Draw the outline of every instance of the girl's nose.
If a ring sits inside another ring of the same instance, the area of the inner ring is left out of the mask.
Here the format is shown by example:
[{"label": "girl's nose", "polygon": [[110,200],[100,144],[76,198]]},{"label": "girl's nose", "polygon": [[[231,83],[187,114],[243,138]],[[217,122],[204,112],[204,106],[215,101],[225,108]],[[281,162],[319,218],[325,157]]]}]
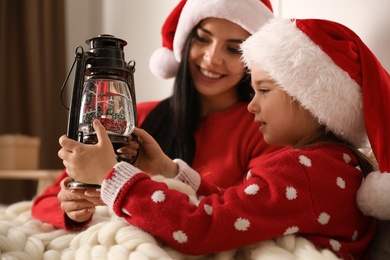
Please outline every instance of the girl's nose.
[{"label": "girl's nose", "polygon": [[249,112],[254,114],[259,111],[259,107],[257,103],[254,100],[253,98],[247,106],[247,109]]}]

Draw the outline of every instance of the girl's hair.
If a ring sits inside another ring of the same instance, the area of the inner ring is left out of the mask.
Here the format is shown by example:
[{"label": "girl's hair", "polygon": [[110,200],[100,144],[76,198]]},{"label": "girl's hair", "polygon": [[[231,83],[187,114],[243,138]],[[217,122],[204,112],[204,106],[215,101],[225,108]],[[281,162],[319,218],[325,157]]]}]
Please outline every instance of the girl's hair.
[{"label": "girl's hair", "polygon": [[377,163],[375,159],[376,158],[371,157],[368,155],[362,152],[356,148],[351,145],[349,145],[349,149],[350,148],[352,153],[354,154],[357,159],[359,163],[359,167],[364,177],[365,177],[371,172],[375,170],[377,170]]},{"label": "girl's hair", "polygon": [[374,158],[373,158],[367,154],[364,153],[348,142],[338,137],[332,132],[326,129],[326,127],[322,125],[321,127],[324,132],[323,136],[321,138],[317,139],[317,141],[322,142],[328,142],[335,143],[341,145],[343,145],[349,148],[354,156],[356,157],[358,161],[359,167],[364,177],[377,168],[376,166],[377,164]]},{"label": "girl's hair", "polygon": [[[183,50],[183,55],[175,81],[172,96],[162,101],[151,111],[142,124],[141,127],[154,137],[161,147],[164,152],[172,159],[179,158],[191,165],[193,161],[196,147],[194,134],[199,122],[201,118],[201,107],[198,94],[193,83],[188,66],[188,56],[193,37],[195,36],[199,23],[191,32],[185,43]],[[250,74],[245,72],[243,77],[236,87],[239,101],[248,102],[251,100],[252,90],[250,83]]]}]

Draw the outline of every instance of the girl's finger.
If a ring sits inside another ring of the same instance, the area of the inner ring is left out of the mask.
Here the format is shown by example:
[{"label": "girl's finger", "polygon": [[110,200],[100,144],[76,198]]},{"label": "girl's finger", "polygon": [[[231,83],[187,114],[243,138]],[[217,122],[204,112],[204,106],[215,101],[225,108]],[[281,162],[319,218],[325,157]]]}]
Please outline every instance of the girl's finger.
[{"label": "girl's finger", "polygon": [[98,141],[99,144],[104,145],[109,144],[111,147],[111,142],[109,138],[105,128],[104,127],[98,119],[95,119],[93,122],[93,126],[96,132],[97,137]]}]

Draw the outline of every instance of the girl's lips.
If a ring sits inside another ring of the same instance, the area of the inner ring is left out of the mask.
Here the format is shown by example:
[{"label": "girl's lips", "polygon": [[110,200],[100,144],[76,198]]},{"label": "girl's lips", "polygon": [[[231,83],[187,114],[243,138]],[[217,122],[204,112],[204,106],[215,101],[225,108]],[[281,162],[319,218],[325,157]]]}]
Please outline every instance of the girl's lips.
[{"label": "girl's lips", "polygon": [[264,128],[266,125],[267,124],[263,121],[255,121],[256,123],[260,125],[259,129],[261,132],[262,128],[263,130]]}]

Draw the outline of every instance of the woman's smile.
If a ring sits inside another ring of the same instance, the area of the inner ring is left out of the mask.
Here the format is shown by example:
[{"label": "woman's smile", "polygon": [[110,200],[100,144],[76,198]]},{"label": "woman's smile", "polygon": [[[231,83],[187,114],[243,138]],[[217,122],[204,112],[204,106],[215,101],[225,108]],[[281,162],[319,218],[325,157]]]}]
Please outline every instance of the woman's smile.
[{"label": "woman's smile", "polygon": [[212,71],[201,68],[200,69],[201,74],[209,78],[215,79],[219,79],[219,78],[223,77],[223,75],[215,72],[212,72]]}]

